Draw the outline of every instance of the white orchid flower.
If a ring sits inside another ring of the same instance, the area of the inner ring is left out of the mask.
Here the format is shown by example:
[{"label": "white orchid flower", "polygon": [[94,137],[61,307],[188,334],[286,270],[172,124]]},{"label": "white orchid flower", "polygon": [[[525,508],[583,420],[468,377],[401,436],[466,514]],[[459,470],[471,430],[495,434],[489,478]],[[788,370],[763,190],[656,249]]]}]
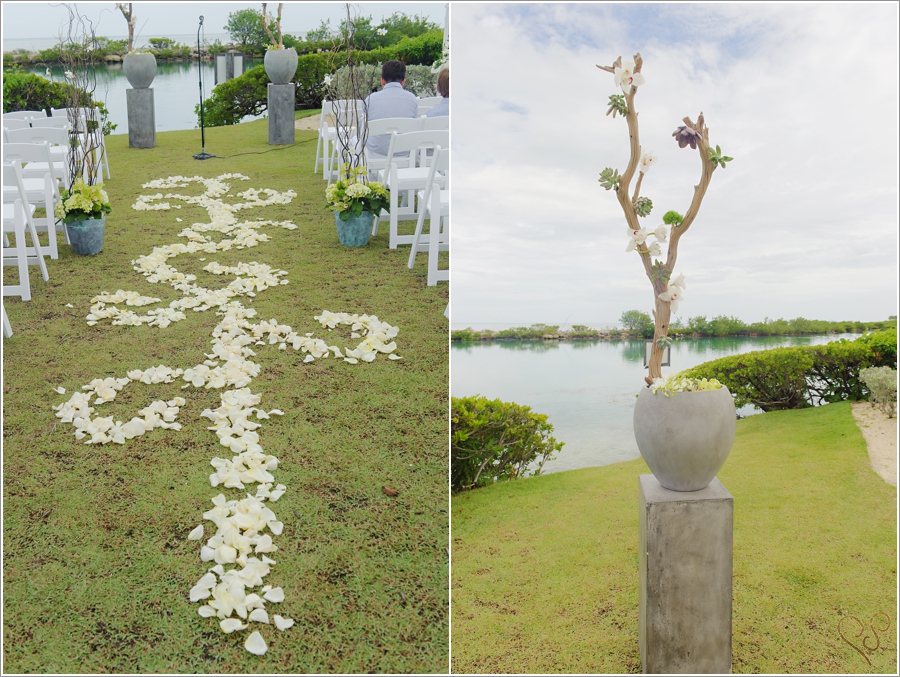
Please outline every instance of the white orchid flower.
[{"label": "white orchid flower", "polygon": [[657,257],[661,256],[661,244],[657,241],[653,241],[655,242],[650,243],[648,247],[648,251],[649,255],[653,257]]},{"label": "white orchid flower", "polygon": [[635,87],[642,85],[645,81],[643,76],[639,73],[634,73],[635,63],[631,61],[623,61],[621,67],[616,67],[614,73],[614,80],[616,85],[621,87],[625,94],[630,94],[632,86]]},{"label": "white orchid flower", "polygon": [[686,284],[684,274],[680,274],[675,278],[670,280],[668,284],[669,287],[678,287],[682,289],[682,290],[686,288]]},{"label": "white orchid flower", "polygon": [[645,173],[649,168],[649,167],[657,162],[658,157],[650,151],[644,151],[641,156],[638,168],[641,173]]},{"label": "white orchid flower", "polygon": [[667,242],[668,231],[667,227],[664,225],[659,225],[652,233],[656,238],[660,242]]},{"label": "white orchid flower", "polygon": [[673,313],[677,312],[678,304],[682,297],[682,288],[670,284],[665,292],[658,295],[659,299],[670,304],[671,312]]}]

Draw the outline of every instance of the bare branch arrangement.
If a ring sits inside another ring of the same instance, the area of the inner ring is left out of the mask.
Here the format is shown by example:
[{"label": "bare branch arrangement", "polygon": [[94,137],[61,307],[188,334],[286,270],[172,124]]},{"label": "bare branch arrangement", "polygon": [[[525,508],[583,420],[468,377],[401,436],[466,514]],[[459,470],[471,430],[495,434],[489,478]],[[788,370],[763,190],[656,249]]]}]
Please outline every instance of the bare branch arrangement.
[{"label": "bare branch arrangement", "polygon": [[127,3],[127,8],[125,3],[116,3],[116,8],[120,10],[127,23],[128,29],[128,37],[127,52],[131,52],[133,50],[134,32],[136,21],[133,10],[133,3]]},{"label": "bare branch arrangement", "polygon": [[283,49],[282,21],[282,10],[285,3],[279,3],[277,11],[277,17],[275,21],[277,34],[277,41],[275,38],[269,28],[269,16],[267,13],[267,3],[262,3],[262,19],[263,27],[275,49]]},{"label": "bare branch arrangement", "polygon": [[[335,118],[336,142],[340,149],[341,167],[341,177],[347,179],[359,173],[352,171],[365,166],[365,147],[367,139],[366,108],[365,100],[370,90],[365,77],[360,73],[353,49],[356,22],[351,14],[350,3],[345,4],[347,32],[342,37],[342,44],[336,47],[335,56],[345,51],[347,58],[347,78],[339,83],[327,75],[325,81],[327,95],[331,101],[332,111]],[[366,183],[366,173],[359,175],[360,182]]]},{"label": "bare branch arrangement", "polygon": [[[701,175],[688,210],[683,217],[675,211],[668,211],[663,218],[664,224],[653,230],[641,227],[638,219],[648,216],[652,208],[652,201],[640,194],[644,174],[658,159],[653,153],[642,151],[639,134],[638,115],[633,103],[639,86],[646,81],[641,73],[643,62],[640,53],[635,53],[633,61],[623,61],[621,56],[610,66],[596,65],[599,69],[614,74],[616,84],[623,89],[623,95],[611,95],[607,115],[621,115],[626,119],[630,140],[630,159],[624,173],[620,175],[616,169],[608,168],[602,170],[599,181],[606,190],[614,190],[627,222],[630,239],[626,251],[637,251],[654,291],[655,303],[654,317],[655,327],[649,367],[648,384],[662,377],[661,365],[665,347],[671,340],[668,336],[669,323],[685,288],[684,275],[673,277],[678,251],[678,244],[695,219],[714,172],[734,158],[723,156],[718,145],[713,151],[709,142],[709,131],[701,111],[695,123],[689,116],[682,119],[684,123],[672,134],[681,149],[689,146],[699,152],[701,163]],[[665,263],[661,261],[662,244],[669,240]],[[629,195],[630,184],[637,171],[638,175],[633,194]],[[655,242],[648,242],[649,237],[655,237]]]},{"label": "bare branch arrangement", "polygon": [[59,36],[60,53],[68,86],[66,90],[66,106],[74,150],[67,155],[68,184],[67,188],[70,192],[77,179],[82,178],[88,186],[103,182],[100,170],[103,145],[103,122],[93,103],[97,85],[96,67],[91,53],[96,42],[96,30],[93,22],[79,12],[74,5],[63,4],[69,13],[68,25]]}]

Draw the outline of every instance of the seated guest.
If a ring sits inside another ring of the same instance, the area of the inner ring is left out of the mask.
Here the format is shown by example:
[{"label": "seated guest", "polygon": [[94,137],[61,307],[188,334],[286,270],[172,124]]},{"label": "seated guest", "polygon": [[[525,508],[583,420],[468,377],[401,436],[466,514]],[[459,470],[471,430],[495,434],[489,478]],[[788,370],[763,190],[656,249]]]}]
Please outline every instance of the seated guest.
[{"label": "seated guest", "polygon": [[[403,89],[406,76],[406,65],[397,60],[393,60],[383,63],[381,78],[382,90],[371,94],[366,98],[367,120],[375,120],[389,118],[416,118],[418,114],[418,101],[415,95]],[[367,152],[384,156],[388,153],[391,134],[381,134],[367,139],[366,146]]]},{"label": "seated guest", "polygon": [[443,97],[439,103],[426,112],[426,117],[430,117],[449,116],[449,67],[445,66],[439,72],[437,78],[437,90],[439,95]]}]

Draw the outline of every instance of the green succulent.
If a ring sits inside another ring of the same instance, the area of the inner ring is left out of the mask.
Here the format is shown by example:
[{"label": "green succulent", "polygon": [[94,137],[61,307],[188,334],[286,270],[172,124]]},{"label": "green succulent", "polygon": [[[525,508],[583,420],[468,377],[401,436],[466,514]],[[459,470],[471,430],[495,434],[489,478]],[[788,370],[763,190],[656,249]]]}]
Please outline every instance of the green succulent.
[{"label": "green succulent", "polygon": [[709,159],[715,164],[719,165],[724,169],[726,166],[726,162],[732,161],[734,158],[727,156],[723,156],[722,153],[721,148],[717,145],[714,152],[710,147],[709,152]]},{"label": "green succulent", "polygon": [[619,184],[621,178],[617,170],[610,168],[606,168],[600,173],[599,183],[607,190],[613,189],[618,191]]},{"label": "green succulent", "polygon": [[652,201],[646,197],[639,197],[633,204],[636,214],[640,217],[644,217],[648,216],[652,209]]},{"label": "green succulent", "polygon": [[670,210],[664,214],[663,219],[664,224],[672,226],[677,226],[681,224],[683,220],[683,216],[674,210]]},{"label": "green succulent", "polygon": [[609,102],[610,107],[606,115],[609,116],[611,112],[614,119],[617,112],[624,117],[628,112],[628,110],[624,99],[624,95],[611,95]]}]

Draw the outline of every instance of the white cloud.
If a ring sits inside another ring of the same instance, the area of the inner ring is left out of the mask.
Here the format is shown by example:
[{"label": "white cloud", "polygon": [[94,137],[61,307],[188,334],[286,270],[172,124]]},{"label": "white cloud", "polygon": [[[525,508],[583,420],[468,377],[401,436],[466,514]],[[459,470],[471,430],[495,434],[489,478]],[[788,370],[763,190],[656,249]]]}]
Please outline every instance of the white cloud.
[{"label": "white cloud", "polygon": [[682,241],[676,271],[686,275],[690,285],[679,315],[735,315],[748,322],[768,317],[875,320],[897,312],[897,8],[889,5],[457,5],[453,5],[454,143],[453,324],[559,322],[614,322],[625,309],[652,307],[652,291],[635,254],[626,254],[625,220],[613,195],[596,182],[603,167],[626,168],[629,148],[625,121],[605,116],[608,96],[616,92],[611,75],[594,67],[640,50],[647,82],[637,95],[642,146],[660,156],[643,183],[642,194],[653,198],[654,210],[645,223],[655,227],[666,210],[686,211],[701,169],[697,152],[679,148],[670,135],[685,117],[704,112],[712,141],[736,159],[715,175],[697,219]]}]

